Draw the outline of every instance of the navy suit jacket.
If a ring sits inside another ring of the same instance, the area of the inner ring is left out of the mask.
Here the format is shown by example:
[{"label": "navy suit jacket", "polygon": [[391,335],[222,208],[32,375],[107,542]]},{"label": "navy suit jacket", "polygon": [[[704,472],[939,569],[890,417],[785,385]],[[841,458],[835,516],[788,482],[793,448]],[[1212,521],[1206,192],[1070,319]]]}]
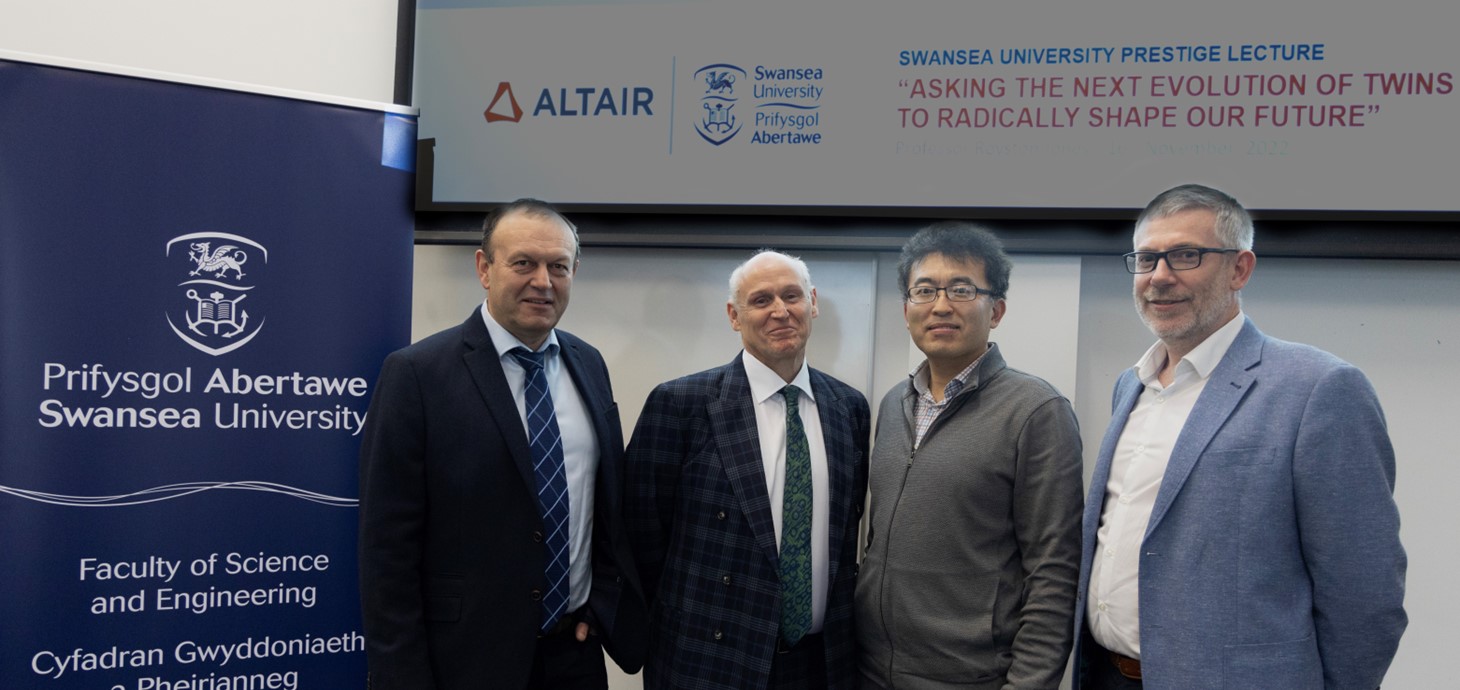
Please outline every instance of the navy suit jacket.
[{"label": "navy suit jacket", "polygon": [[[547,586],[544,571],[547,555],[528,440],[520,415],[479,309],[462,323],[389,355],[384,363],[363,432],[360,468],[360,579],[371,687],[409,690],[524,687],[529,675],[542,613],[538,599]],[[587,607],[610,655],[631,673],[642,665],[646,612],[622,521],[622,431],[605,364],[597,350],[561,329],[557,335],[565,368],[586,404],[599,447],[592,549],[592,588]]]},{"label": "navy suit jacket", "polygon": [[[778,637],[781,602],[778,565],[778,552],[749,383],[739,355],[730,364],[661,384],[649,394],[628,449],[628,520],[635,555],[651,605],[650,653],[645,668],[645,687],[750,690],[767,686]],[[829,476],[829,586],[822,636],[831,689],[855,686],[855,637],[852,622],[852,599],[855,588],[858,527],[865,500],[870,411],[862,393],[812,368],[809,376],[821,423]]]},{"label": "navy suit jacket", "polygon": [[[1141,667],[1146,687],[1154,689],[1253,688],[1372,690],[1380,685],[1408,620],[1402,606],[1406,558],[1398,537],[1399,517],[1394,501],[1395,459],[1375,391],[1359,369],[1315,348],[1266,337],[1248,320],[1208,381],[1177,440],[1158,492],[1141,548],[1138,583]],[[1090,568],[1115,446],[1144,386],[1131,369],[1115,385],[1112,420],[1100,448],[1083,519],[1083,549],[1076,632],[1083,630]]]}]

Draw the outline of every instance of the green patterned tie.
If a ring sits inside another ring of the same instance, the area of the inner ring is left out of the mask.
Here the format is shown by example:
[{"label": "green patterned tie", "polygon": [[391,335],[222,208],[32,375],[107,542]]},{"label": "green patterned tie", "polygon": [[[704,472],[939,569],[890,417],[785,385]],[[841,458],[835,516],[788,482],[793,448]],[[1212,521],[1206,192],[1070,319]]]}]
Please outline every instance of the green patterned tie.
[{"label": "green patterned tie", "polygon": [[812,481],[809,446],[798,410],[798,388],[787,386],[781,390],[787,406],[787,447],[783,499],[782,536],[779,561],[782,598],[781,635],[787,644],[794,645],[810,630],[812,619],[812,563],[811,559]]}]

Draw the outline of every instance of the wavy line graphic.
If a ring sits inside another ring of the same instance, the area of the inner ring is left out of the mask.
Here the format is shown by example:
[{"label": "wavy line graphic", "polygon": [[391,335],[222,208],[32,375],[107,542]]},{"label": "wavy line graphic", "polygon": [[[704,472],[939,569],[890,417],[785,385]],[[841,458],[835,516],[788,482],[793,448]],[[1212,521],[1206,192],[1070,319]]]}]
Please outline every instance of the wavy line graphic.
[{"label": "wavy line graphic", "polygon": [[819,109],[819,105],[804,105],[786,102],[769,102],[758,105],[757,108],[780,107],[784,107],[803,110],[814,110]]},{"label": "wavy line graphic", "polygon": [[237,291],[248,291],[253,289],[258,286],[253,286],[235,285],[214,280],[206,279],[195,279],[185,281],[178,284],[178,287],[198,284],[215,286]]},{"label": "wavy line graphic", "polygon": [[42,503],[72,507],[99,508],[134,506],[174,499],[212,490],[232,490],[255,491],[280,494],[303,500],[341,508],[358,507],[358,499],[332,496],[272,482],[256,481],[238,481],[234,482],[185,482],[145,489],[131,493],[107,496],[76,496],[43,492],[0,485],[0,492]]}]

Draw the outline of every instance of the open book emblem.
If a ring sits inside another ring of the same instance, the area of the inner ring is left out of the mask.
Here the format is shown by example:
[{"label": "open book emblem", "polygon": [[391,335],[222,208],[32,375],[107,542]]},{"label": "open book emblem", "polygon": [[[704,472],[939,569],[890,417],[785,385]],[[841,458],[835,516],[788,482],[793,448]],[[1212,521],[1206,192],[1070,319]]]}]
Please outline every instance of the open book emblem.
[{"label": "open book emblem", "polygon": [[191,289],[186,292],[188,297],[196,302],[196,318],[188,318],[187,323],[189,329],[201,336],[209,335],[198,329],[200,325],[212,327],[212,335],[218,335],[220,327],[229,327],[235,329],[222,335],[226,338],[236,336],[245,329],[248,319],[248,313],[238,309],[237,304],[248,295],[243,294],[231,300],[226,299],[223,293],[215,291],[205,298],[198,296],[196,291]]}]

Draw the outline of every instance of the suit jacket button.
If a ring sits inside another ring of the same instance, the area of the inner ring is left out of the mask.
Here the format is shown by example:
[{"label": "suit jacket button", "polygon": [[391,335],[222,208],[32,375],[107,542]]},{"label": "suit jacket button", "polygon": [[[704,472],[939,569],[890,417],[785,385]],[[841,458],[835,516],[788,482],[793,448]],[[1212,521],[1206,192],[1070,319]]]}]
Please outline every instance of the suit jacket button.
[{"label": "suit jacket button", "polygon": [[723,639],[723,633],[719,630],[715,630],[713,634],[713,639],[718,641]]},{"label": "suit jacket button", "polygon": [[537,543],[541,543],[543,539],[543,534],[539,531],[534,531],[531,536],[533,541]]},{"label": "suit jacket button", "polygon": [[722,577],[722,582],[726,585],[730,585],[732,581],[732,577],[727,574]]},{"label": "suit jacket button", "polygon": [[724,511],[718,511],[715,517],[719,520],[725,520],[727,516]]},{"label": "suit jacket button", "polygon": [[538,589],[532,589],[529,595],[531,600],[536,601],[540,601],[542,597],[542,592]]}]

